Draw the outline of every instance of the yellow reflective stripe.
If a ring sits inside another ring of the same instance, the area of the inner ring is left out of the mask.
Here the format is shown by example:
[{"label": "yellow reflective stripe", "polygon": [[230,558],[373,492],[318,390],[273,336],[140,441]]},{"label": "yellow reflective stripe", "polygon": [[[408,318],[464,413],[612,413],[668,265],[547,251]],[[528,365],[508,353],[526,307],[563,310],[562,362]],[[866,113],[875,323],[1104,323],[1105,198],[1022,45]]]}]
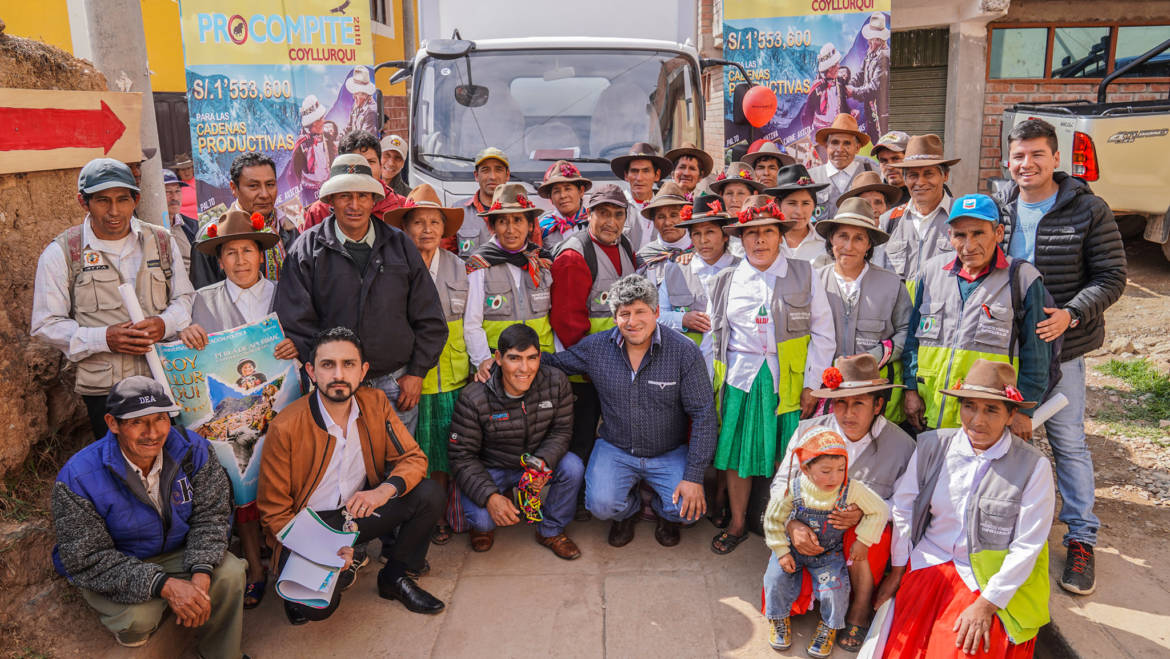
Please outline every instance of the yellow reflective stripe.
[{"label": "yellow reflective stripe", "polygon": [[[997,362],[1010,363],[1018,369],[1017,360],[1011,360],[1005,355],[960,349],[953,350],[939,346],[919,346],[918,351],[918,365],[916,377],[918,394],[924,401],[926,422],[932,428],[960,428],[958,401],[938,391],[941,389],[953,387],[956,382],[965,378],[976,359],[984,359]],[[942,414],[940,423],[940,409]]]},{"label": "yellow reflective stripe", "polygon": [[727,364],[715,358],[713,361],[713,379],[712,379],[717,417],[721,414],[722,391],[726,378]]},{"label": "yellow reflective stripe", "polygon": [[907,290],[909,294],[910,298],[911,305],[915,304],[916,300],[916,280],[906,280],[904,283]]},{"label": "yellow reflective stripe", "polygon": [[517,320],[484,320],[482,324],[489,346],[493,351],[498,344],[499,336],[506,328],[516,324],[524,324],[534,329],[539,337],[541,351],[550,353],[555,351],[552,326],[548,316],[521,321]]},{"label": "yellow reflective stripe", "polygon": [[458,389],[466,384],[470,374],[470,364],[463,333],[463,319],[448,321],[448,337],[436,367],[430,370],[424,378],[421,393],[426,394],[433,394],[447,392]]},{"label": "yellow reflective stripe", "polygon": [[777,347],[780,370],[778,381],[778,387],[779,403],[777,409],[777,415],[799,410],[801,393],[804,387],[804,376],[807,360],[808,346],[811,339],[811,335],[806,335],[780,342]]},{"label": "yellow reflective stripe", "polygon": [[[587,334],[590,335],[605,331],[616,327],[616,323],[611,316],[606,316],[602,317],[589,317],[589,323],[590,327]],[[584,376],[575,376],[569,376],[571,382],[585,383],[590,381]]]},{"label": "yellow reflective stripe", "polygon": [[[883,415],[887,420],[896,424],[902,423],[906,418],[902,405],[903,397],[903,390],[899,388],[890,389],[890,395],[885,407]],[[902,384],[903,380],[903,367],[900,358],[889,365],[892,367],[892,384]]]},{"label": "yellow reflective stripe", "polygon": [[[1005,608],[996,612],[1012,642],[1018,645],[1032,639],[1037,635],[1038,629],[1050,621],[1049,606],[1050,593],[1049,564],[1049,548],[1046,541],[1040,552],[1027,579],[1017,590]],[[999,571],[1009,550],[983,550],[969,555],[971,567],[981,590],[985,588],[991,577]]]}]

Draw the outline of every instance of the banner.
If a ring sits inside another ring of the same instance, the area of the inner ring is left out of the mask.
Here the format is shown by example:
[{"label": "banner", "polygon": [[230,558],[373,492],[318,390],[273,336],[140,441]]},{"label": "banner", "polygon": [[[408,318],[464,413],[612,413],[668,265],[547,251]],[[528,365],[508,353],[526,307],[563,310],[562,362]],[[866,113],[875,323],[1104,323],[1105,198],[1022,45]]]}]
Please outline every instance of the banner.
[{"label": "banner", "polygon": [[278,214],[301,227],[303,209],[316,200],[343,135],[360,128],[379,135],[382,122],[373,81],[373,37],[369,3],[332,0],[255,0],[244,4],[234,0],[181,0],[181,26],[199,219],[202,225],[226,211],[234,199],[229,187],[231,161],[243,152],[258,151],[276,161],[278,186],[276,205]]},{"label": "banner", "polygon": [[823,163],[824,151],[818,151],[814,136],[817,130],[831,124],[837,113],[852,113],[874,143],[888,128],[890,0],[747,0],[724,3],[723,40],[724,59],[742,64],[753,83],[766,86],[778,95],[778,108],[770,122],[756,129],[745,121],[735,123],[736,87],[747,85],[740,71],[732,67],[724,67],[725,149],[743,154],[756,139],[772,140],[809,168]]},{"label": "banner", "polygon": [[179,341],[156,345],[172,394],[181,410],[176,423],[208,439],[232,481],[236,505],[244,505],[255,500],[258,481],[259,459],[268,423],[285,406],[300,396],[299,366],[297,360],[278,360],[273,355],[274,347],[285,338],[275,314],[271,314],[263,320],[233,329],[209,334],[208,345],[202,350],[192,350]]}]

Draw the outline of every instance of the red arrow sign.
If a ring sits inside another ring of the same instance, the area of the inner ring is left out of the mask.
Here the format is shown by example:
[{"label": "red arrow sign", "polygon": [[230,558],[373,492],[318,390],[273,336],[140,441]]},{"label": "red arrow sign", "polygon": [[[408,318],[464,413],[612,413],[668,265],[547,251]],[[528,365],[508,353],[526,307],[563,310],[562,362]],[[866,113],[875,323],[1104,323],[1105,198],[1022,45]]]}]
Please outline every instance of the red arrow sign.
[{"label": "red arrow sign", "polygon": [[106,155],[126,130],[126,126],[105,102],[101,100],[100,109],[90,110],[46,108],[28,108],[0,107],[0,151],[52,150],[62,148],[86,148],[101,147]]}]

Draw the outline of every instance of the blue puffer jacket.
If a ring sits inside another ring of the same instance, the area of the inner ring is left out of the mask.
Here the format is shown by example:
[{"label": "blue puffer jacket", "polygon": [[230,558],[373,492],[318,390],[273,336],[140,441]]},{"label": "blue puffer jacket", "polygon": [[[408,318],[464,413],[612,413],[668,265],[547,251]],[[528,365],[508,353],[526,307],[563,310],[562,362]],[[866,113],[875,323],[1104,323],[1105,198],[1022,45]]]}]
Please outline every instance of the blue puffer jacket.
[{"label": "blue puffer jacket", "polygon": [[226,546],[231,514],[228,479],[217,461],[210,458],[210,446],[204,438],[173,426],[167,437],[162,454],[160,489],[166,500],[161,514],[153,507],[141,481],[130,469],[112,432],[81,450],[68,461],[58,475],[53,494],[53,511],[58,543],[53,550],[53,563],[58,572],[77,584],[101,592],[119,592],[139,602],[157,586],[158,566],[141,560],[182,549],[186,552],[185,568],[189,571],[209,571],[219,563]]}]

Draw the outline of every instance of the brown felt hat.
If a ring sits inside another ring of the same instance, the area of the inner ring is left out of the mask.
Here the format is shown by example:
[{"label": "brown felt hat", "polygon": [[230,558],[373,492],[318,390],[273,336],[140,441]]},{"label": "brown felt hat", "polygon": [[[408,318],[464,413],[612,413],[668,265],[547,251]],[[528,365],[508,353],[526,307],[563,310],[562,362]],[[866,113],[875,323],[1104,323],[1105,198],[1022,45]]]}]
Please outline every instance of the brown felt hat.
[{"label": "brown felt hat", "polygon": [[711,182],[708,187],[715,194],[722,194],[725,187],[732,183],[740,183],[746,185],[755,195],[763,191],[764,185],[758,181],[754,180],[754,174],[753,167],[745,162],[732,162],[727,167],[724,172],[720,173],[715,181]]},{"label": "brown felt hat", "polygon": [[940,393],[960,398],[968,398],[1000,401],[1013,404],[1026,409],[1034,407],[1036,402],[1023,400],[1022,395],[1016,387],[1017,379],[1015,368],[1009,363],[981,359],[977,359],[968,370],[966,377],[957,381],[951,389],[939,389]]},{"label": "brown felt hat", "polygon": [[462,224],[464,217],[464,211],[459,208],[443,207],[437,194],[430,185],[423,183],[411,190],[404,206],[388,211],[383,216],[384,222],[401,230],[404,226],[406,217],[411,211],[421,209],[434,209],[440,211],[444,219],[443,238],[455,236]]},{"label": "brown felt hat", "polygon": [[852,114],[846,113],[840,113],[834,119],[830,126],[822,128],[815,133],[815,141],[822,146],[826,145],[827,140],[829,135],[835,133],[842,133],[851,134],[859,140],[859,145],[863,147],[869,143],[870,139],[868,135],[860,130],[856,119]]},{"label": "brown felt hat", "polygon": [[666,152],[665,157],[672,163],[671,170],[676,166],[680,158],[687,156],[694,157],[699,161],[700,177],[706,177],[712,171],[713,165],[713,158],[706,152],[699,148],[694,143],[686,142],[679,147]]},{"label": "brown felt hat", "polygon": [[742,161],[750,166],[754,168],[759,160],[765,158],[773,158],[777,159],[782,167],[796,163],[796,159],[782,150],[778,145],[771,141],[767,141],[756,151],[747,153],[743,156]]},{"label": "brown felt hat", "polygon": [[871,204],[865,199],[858,197],[854,197],[840,202],[836,214],[831,218],[826,218],[818,221],[813,225],[817,233],[826,239],[834,226],[838,225],[859,227],[868,231],[872,246],[882,245],[889,240],[889,234],[881,229],[878,219],[875,215]]},{"label": "brown felt hat", "polygon": [[686,198],[686,193],[678,184],[673,181],[667,181],[660,188],[653,198],[640,211],[642,216],[652,220],[653,216],[653,210],[660,207],[673,206],[683,206],[691,204],[691,201]]},{"label": "brown felt hat", "polygon": [[880,370],[876,359],[871,354],[862,353],[857,355],[837,358],[833,367],[825,370],[822,381],[824,388],[812,391],[811,395],[818,398],[836,399],[905,387],[900,384],[891,384],[888,379],[881,377]]},{"label": "brown felt hat", "polygon": [[521,183],[504,183],[496,187],[493,192],[492,202],[488,209],[477,215],[486,218],[496,215],[518,213],[528,214],[533,221],[544,211],[538,207],[528,198],[526,188]]},{"label": "brown felt hat", "polygon": [[613,158],[611,162],[611,169],[618,178],[624,179],[630,163],[635,160],[641,159],[650,160],[660,173],[660,178],[666,176],[672,171],[674,163],[661,155],[656,147],[646,142],[637,142],[631,146],[627,154]]},{"label": "brown felt hat", "polygon": [[582,191],[587,191],[592,187],[592,182],[583,176],[578,168],[570,162],[565,160],[558,160],[547,169],[541,182],[537,189],[538,195],[544,198],[548,198],[551,192],[551,188],[558,183],[569,183],[582,185]]},{"label": "brown felt hat", "polygon": [[900,199],[902,192],[900,188],[884,183],[879,173],[870,171],[865,171],[857,174],[854,178],[849,189],[838,197],[838,204],[849,198],[858,197],[865,192],[880,192],[885,198],[888,206],[892,208]]},{"label": "brown felt hat", "polygon": [[934,134],[911,136],[908,142],[904,154],[904,159],[897,163],[890,163],[889,166],[900,168],[908,168],[943,165],[950,166],[960,162],[960,158],[946,159],[944,155],[944,146],[941,138]]},{"label": "brown felt hat", "polygon": [[202,253],[212,257],[216,256],[216,248],[223,243],[240,239],[254,240],[262,251],[271,248],[280,240],[279,236],[266,228],[264,216],[259,213],[250,214],[241,210],[229,210],[218,218],[216,222],[206,227],[205,232],[206,238],[197,242],[195,248]]}]

